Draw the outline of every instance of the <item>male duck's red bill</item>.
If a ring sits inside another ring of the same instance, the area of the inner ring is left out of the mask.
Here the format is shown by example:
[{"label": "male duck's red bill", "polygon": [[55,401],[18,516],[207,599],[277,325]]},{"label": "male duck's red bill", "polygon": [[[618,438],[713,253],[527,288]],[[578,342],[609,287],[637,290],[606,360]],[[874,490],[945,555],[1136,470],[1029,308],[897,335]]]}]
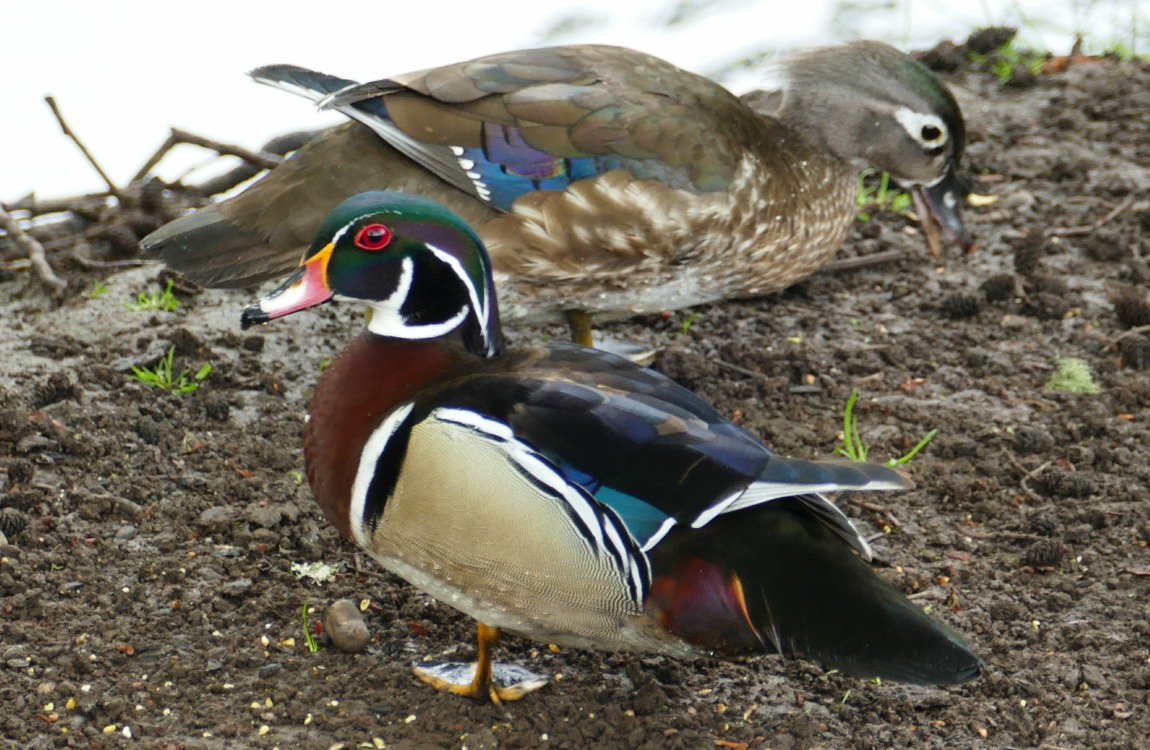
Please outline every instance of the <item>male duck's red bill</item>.
[{"label": "male duck's red bill", "polygon": [[371,306],[370,326],[327,367],[313,392],[304,439],[308,481],[327,518],[346,536],[388,569],[480,622],[477,665],[416,666],[418,676],[445,690],[500,700],[515,699],[547,682],[530,672],[492,667],[491,651],[503,631],[572,647],[659,652],[676,656],[728,656],[757,651],[807,657],[854,675],[932,684],[956,684],[976,677],[983,662],[952,629],[925,614],[867,566],[871,548],[846,516],[821,493],[905,489],[911,482],[892,469],[867,463],[811,462],[778,456],[694,395],[660,374],[603,352],[570,344],[503,350],[490,266],[482,241],[461,219],[433,201],[399,193],[369,192],[344,201],[326,219],[295,280],[244,312],[245,325],[283,315],[340,295]]}]

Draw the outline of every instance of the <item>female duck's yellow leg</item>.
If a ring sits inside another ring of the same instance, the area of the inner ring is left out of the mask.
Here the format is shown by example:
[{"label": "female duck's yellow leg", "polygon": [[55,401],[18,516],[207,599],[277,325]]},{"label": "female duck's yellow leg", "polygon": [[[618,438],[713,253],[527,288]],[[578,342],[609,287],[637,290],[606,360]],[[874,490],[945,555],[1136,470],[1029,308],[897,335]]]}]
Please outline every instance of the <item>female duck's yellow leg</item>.
[{"label": "female duck's yellow leg", "polygon": [[591,314],[581,310],[568,310],[566,313],[568,320],[572,341],[583,346],[589,347],[593,347],[593,342],[591,326]]},{"label": "female duck's yellow leg", "polygon": [[489,697],[495,703],[517,700],[547,684],[548,679],[517,665],[494,665],[492,651],[500,639],[501,630],[478,622],[478,645],[477,662],[469,664],[446,663],[412,667],[416,676],[440,690],[475,698]]}]

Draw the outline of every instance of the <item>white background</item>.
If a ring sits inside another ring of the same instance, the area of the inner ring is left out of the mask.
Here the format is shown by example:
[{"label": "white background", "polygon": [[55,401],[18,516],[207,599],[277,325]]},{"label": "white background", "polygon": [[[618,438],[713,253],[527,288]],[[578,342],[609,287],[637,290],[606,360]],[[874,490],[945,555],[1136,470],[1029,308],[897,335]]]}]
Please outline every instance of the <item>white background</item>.
[{"label": "white background", "polygon": [[[256,148],[274,134],[339,122],[339,115],[317,113],[307,101],[252,83],[244,73],[261,64],[291,62],[362,81],[505,50],[553,43],[592,42],[620,44],[653,53],[705,75],[732,61],[763,50],[783,50],[857,37],[881,38],[903,48],[928,47],[944,37],[962,41],[974,27],[995,23],[1024,24],[1026,41],[1059,52],[1067,52],[1075,32],[1086,32],[1089,45],[1098,50],[1117,41],[1150,49],[1150,0],[962,0],[767,1],[763,0],[489,0],[485,3],[439,0],[352,2],[348,0],[283,0],[275,3],[209,0],[171,2],[56,0],[0,0],[0,200],[15,200],[32,191],[45,198],[102,189],[102,182],[57,126],[42,96],[53,94],[73,127],[117,182],[126,183],[175,126],[215,139]],[[169,179],[208,159],[207,153],[185,145],[182,154],[162,171]],[[753,77],[745,73],[728,84],[738,92],[753,87]],[[683,22],[667,25],[676,8],[696,11]],[[556,34],[560,18],[581,20]]]}]

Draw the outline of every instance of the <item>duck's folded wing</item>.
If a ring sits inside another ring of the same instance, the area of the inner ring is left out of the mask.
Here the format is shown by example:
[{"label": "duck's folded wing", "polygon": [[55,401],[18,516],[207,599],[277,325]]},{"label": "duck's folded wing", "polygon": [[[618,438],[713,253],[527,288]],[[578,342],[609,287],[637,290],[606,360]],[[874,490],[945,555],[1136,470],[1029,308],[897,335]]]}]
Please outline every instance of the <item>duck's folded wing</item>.
[{"label": "duck's folded wing", "polygon": [[304,95],[368,125],[394,147],[456,187],[505,210],[522,194],[540,190],[561,190],[574,181],[622,169],[641,179],[653,179],[671,187],[697,192],[726,189],[738,164],[744,138],[727,136],[742,126],[754,130],[759,121],[720,85],[633,50],[602,46],[575,46],[516,51],[376,81],[335,88],[343,80],[291,66],[269,66],[252,72],[256,80]]},{"label": "duck's folded wing", "polygon": [[[848,490],[906,489],[911,483],[892,469],[872,464],[790,459],[773,453],[747,432],[727,421],[695,395],[655,372],[630,366],[611,371],[600,368],[593,378],[581,379],[578,372],[564,371],[563,376],[525,373],[510,375],[487,374],[469,378],[441,394],[440,403],[481,415],[486,424],[506,425],[508,435],[554,466],[562,476],[619,515],[640,547],[650,550],[674,525],[701,527],[716,517],[784,497],[799,497],[816,517],[867,557],[870,549],[844,514],[818,493]],[[612,364],[613,358],[596,353],[596,358]]]}]

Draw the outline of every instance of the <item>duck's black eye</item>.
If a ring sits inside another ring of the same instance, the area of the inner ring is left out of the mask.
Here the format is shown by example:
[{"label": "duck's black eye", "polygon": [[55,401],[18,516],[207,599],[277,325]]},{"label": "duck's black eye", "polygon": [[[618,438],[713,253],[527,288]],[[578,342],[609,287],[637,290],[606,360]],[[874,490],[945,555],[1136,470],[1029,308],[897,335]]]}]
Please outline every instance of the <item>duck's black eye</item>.
[{"label": "duck's black eye", "polygon": [[390,243],[392,236],[391,232],[385,225],[378,223],[373,223],[362,228],[355,237],[355,242],[356,246],[364,250],[371,251],[377,251],[382,249]]},{"label": "duck's black eye", "polygon": [[933,142],[941,138],[943,134],[940,127],[933,125],[924,125],[921,130],[921,136],[923,141],[927,143]]}]

